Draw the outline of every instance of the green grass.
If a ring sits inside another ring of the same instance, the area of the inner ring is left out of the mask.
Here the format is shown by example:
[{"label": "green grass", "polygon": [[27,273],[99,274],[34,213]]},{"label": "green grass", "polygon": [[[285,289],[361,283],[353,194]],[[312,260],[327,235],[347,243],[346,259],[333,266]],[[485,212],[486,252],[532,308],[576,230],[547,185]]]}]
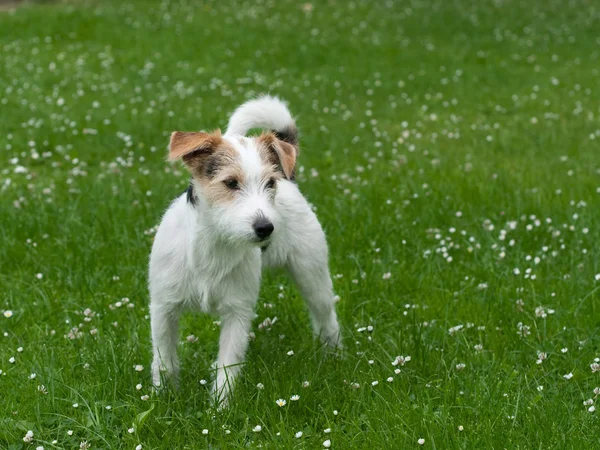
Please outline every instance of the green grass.
[{"label": "green grass", "polygon": [[[600,374],[589,367],[600,354],[600,260],[597,243],[600,239],[600,10],[593,1],[316,1],[309,13],[295,1],[189,1],[153,2],[110,1],[32,5],[0,14],[0,310],[0,434],[0,448],[78,448],[82,440],[97,448],[319,448],[327,438],[338,449],[470,448],[575,449],[600,448],[598,414],[582,404],[600,384]],[[309,322],[302,300],[284,273],[265,274],[247,362],[229,410],[210,411],[207,381],[217,348],[218,328],[210,316],[186,315],[181,328],[182,389],[157,395],[150,392],[150,350],[146,267],[154,228],[169,203],[188,183],[184,168],[164,162],[170,131],[224,128],[231,110],[248,98],[267,91],[287,99],[302,131],[299,186],[315,207],[329,239],[332,271],[346,348],[341,359],[328,355],[308,336]],[[392,361],[399,355],[412,356],[396,375]],[[279,317],[270,331],[258,330],[260,321]],[[35,433],[32,445],[22,442],[28,429]],[[547,359],[537,365],[538,352],[547,352]],[[274,403],[279,397],[289,401],[282,409]],[[542,318],[538,306],[555,311]],[[518,332],[521,322],[531,334]]]}]

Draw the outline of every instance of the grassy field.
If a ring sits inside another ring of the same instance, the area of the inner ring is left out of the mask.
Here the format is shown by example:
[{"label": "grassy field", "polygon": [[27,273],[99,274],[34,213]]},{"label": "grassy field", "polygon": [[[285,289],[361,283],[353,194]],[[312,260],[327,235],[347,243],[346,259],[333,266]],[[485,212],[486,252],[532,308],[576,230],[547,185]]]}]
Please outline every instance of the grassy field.
[{"label": "grassy field", "polygon": [[[600,449],[599,418],[594,402],[600,401],[600,119],[600,10],[595,2],[582,0],[410,1],[165,1],[157,2],[110,1],[31,4],[0,14],[0,449],[66,448],[181,449],[213,448],[462,449]],[[265,274],[247,363],[230,408],[220,413],[209,409],[210,366],[216,356],[218,327],[213,316],[186,315],[181,328],[182,389],[157,395],[150,390],[147,260],[156,226],[168,204],[189,182],[184,168],[164,162],[170,131],[223,128],[232,109],[250,97],[269,92],[287,99],[302,131],[298,184],[315,207],[329,239],[332,271],[346,348],[341,358],[326,354],[309,336],[309,319],[302,300],[284,273]],[[279,319],[269,328],[258,328],[266,318]]]}]

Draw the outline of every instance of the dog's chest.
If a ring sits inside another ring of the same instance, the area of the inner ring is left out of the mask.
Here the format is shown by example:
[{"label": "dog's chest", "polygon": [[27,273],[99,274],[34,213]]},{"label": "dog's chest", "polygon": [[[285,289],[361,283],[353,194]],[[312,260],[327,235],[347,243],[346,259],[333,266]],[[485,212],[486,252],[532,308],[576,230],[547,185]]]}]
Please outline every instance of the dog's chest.
[{"label": "dog's chest", "polygon": [[243,251],[236,249],[215,249],[209,252],[201,249],[195,249],[196,253],[188,259],[186,280],[188,304],[192,309],[197,309],[209,313],[217,313],[222,303],[235,303],[241,298],[257,296],[260,281],[261,261],[260,254],[256,251]]}]

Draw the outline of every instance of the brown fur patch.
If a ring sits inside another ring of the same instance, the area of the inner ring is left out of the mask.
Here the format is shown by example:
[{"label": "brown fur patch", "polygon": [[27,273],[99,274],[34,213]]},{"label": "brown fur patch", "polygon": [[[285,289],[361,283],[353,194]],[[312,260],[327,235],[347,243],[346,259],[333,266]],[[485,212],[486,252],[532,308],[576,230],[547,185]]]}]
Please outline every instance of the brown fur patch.
[{"label": "brown fur patch", "polygon": [[220,130],[216,130],[212,133],[198,132],[186,132],[176,131],[171,134],[168,159],[172,161],[177,160],[193,152],[209,152],[218,146],[223,141]]},{"label": "brown fur patch", "polygon": [[239,163],[239,156],[235,149],[222,138],[220,130],[211,133],[195,132],[174,132],[171,137],[169,160],[182,159],[194,179],[201,187],[203,195],[210,204],[231,202],[235,198],[236,192],[225,185],[224,180],[235,179],[241,185],[244,181],[244,175]]},{"label": "brown fur patch", "polygon": [[266,163],[276,167],[282,172],[287,179],[293,180],[295,175],[295,167],[298,151],[297,147],[279,139],[271,132],[266,132],[257,138],[258,150],[261,157]]}]

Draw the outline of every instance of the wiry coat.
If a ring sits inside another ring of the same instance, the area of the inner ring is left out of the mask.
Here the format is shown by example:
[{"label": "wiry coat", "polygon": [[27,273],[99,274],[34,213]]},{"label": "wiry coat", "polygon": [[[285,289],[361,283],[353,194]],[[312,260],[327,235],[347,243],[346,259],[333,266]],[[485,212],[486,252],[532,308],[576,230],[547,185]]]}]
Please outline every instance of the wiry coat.
[{"label": "wiry coat", "polygon": [[[151,323],[154,358],[152,368],[154,385],[161,385],[161,376],[177,376],[179,368],[177,356],[178,318],[183,309],[198,310],[219,316],[221,324],[217,373],[213,388],[216,399],[225,402],[245,355],[251,323],[259,291],[263,266],[281,266],[288,269],[306,301],[312,317],[314,333],[330,346],[341,345],[331,280],[328,268],[328,253],[325,237],[317,218],[293,181],[298,146],[296,125],[284,103],[274,97],[263,97],[243,104],[232,115],[226,133],[173,133],[170,146],[170,159],[182,159],[192,174],[190,189],[175,200],[164,215],[156,235],[150,259],[149,274]],[[259,127],[273,131],[258,137],[244,137],[247,130]]]}]

